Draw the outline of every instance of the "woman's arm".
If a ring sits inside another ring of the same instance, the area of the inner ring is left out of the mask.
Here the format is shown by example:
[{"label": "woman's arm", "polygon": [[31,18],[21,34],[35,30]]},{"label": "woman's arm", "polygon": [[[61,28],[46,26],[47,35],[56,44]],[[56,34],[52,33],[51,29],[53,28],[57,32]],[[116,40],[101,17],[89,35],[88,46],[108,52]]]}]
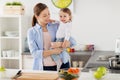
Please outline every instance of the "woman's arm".
[{"label": "woman's arm", "polygon": [[[35,36],[32,30],[28,30],[28,34],[27,35],[29,48],[32,55],[36,58],[41,58],[49,56],[53,54],[59,54],[63,51],[61,50],[63,49],[57,48],[50,50],[46,50],[40,49],[39,50],[38,45],[35,40]],[[41,43],[41,45],[42,45],[42,44]]]},{"label": "woman's arm", "polygon": [[43,53],[43,57],[45,57],[49,56],[53,54],[60,54],[63,50],[59,48],[55,48],[51,50],[44,50]]},{"label": "woman's arm", "polygon": [[27,33],[28,44],[29,48],[30,51],[33,56],[33,57],[37,58],[41,58],[41,60],[43,55],[42,52],[43,54],[43,49],[39,49],[37,44],[35,40],[35,34],[32,28],[30,28]]},{"label": "woman's arm", "polygon": [[64,42],[51,42],[51,48],[61,48],[62,47],[62,43]]}]

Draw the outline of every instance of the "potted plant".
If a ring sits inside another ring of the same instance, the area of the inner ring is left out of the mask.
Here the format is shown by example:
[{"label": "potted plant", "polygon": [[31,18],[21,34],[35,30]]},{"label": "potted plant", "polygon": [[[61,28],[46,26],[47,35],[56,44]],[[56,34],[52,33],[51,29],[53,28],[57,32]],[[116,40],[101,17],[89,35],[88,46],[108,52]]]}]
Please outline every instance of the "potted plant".
[{"label": "potted plant", "polygon": [[24,7],[22,3],[21,2],[17,2],[13,1],[15,2],[7,2],[4,7],[4,13],[7,14],[24,14]]}]

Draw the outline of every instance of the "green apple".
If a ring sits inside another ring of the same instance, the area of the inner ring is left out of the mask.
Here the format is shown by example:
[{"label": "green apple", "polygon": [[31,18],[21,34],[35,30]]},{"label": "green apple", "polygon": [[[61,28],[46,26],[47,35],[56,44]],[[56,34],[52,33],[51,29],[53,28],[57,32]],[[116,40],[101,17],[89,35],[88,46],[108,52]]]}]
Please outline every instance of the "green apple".
[{"label": "green apple", "polygon": [[94,74],[94,78],[98,80],[102,78],[102,76],[103,76],[101,72],[97,71],[95,71]]},{"label": "green apple", "polygon": [[107,72],[107,68],[103,66],[101,66],[97,68],[97,71],[102,73],[102,75],[105,75]]},{"label": "green apple", "polygon": [[5,71],[5,69],[2,65],[0,68],[0,71]]},{"label": "green apple", "polygon": [[52,0],[52,2],[56,7],[61,8],[65,8],[69,6],[72,2],[72,0]]}]

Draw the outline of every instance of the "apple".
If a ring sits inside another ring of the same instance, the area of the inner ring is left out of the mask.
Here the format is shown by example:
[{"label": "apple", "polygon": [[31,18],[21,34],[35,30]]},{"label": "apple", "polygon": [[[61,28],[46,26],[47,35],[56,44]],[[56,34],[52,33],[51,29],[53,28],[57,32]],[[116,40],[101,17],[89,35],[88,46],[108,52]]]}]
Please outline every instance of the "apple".
[{"label": "apple", "polygon": [[75,52],[74,48],[70,48],[70,52]]},{"label": "apple", "polygon": [[70,52],[71,49],[69,48],[67,48],[67,52]]},{"label": "apple", "polygon": [[101,72],[97,71],[95,71],[94,74],[94,78],[99,79],[101,79],[103,75],[102,74]]},{"label": "apple", "polygon": [[97,68],[97,71],[102,73],[102,75],[105,75],[107,72],[107,68],[103,66],[101,66]]}]

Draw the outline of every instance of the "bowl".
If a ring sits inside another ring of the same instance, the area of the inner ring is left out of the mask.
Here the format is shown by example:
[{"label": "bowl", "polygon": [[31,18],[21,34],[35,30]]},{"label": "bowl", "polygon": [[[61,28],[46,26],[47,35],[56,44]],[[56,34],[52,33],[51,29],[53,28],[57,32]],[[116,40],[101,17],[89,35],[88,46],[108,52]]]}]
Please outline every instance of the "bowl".
[{"label": "bowl", "polygon": [[10,36],[10,37],[14,36],[18,36],[18,31],[5,31],[4,34],[6,36]]},{"label": "bowl", "polygon": [[80,68],[71,68],[67,69],[60,69],[59,74],[58,72],[59,76],[59,80],[78,80],[78,79],[80,75]]}]

